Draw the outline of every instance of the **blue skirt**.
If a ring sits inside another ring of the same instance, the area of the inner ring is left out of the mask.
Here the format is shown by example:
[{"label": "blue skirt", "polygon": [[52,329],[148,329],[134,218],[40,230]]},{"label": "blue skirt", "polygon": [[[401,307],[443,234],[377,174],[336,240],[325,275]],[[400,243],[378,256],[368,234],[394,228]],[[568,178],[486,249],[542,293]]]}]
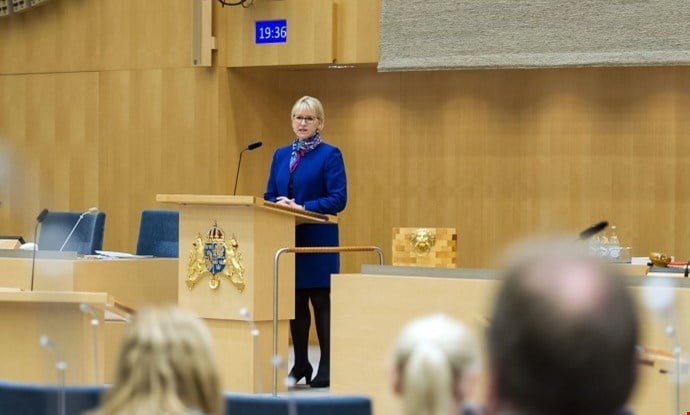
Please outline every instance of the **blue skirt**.
[{"label": "blue skirt", "polygon": [[[330,276],[335,273],[339,273],[339,254],[296,254],[296,265],[295,276],[297,289],[330,287]],[[296,227],[296,233],[295,238],[297,247],[339,246],[338,224],[303,224]]]}]

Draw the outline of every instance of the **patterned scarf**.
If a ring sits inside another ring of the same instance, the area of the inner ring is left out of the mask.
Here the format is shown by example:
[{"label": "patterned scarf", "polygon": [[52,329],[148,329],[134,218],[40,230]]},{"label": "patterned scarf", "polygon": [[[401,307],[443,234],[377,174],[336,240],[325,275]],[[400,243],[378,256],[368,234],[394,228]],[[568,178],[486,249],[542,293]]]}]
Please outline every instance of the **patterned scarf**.
[{"label": "patterned scarf", "polygon": [[302,157],[307,153],[311,151],[317,147],[321,142],[321,138],[319,133],[317,133],[311,137],[304,140],[300,140],[297,138],[295,138],[292,144],[292,151],[290,160],[289,165],[289,172],[292,173],[295,171]]}]

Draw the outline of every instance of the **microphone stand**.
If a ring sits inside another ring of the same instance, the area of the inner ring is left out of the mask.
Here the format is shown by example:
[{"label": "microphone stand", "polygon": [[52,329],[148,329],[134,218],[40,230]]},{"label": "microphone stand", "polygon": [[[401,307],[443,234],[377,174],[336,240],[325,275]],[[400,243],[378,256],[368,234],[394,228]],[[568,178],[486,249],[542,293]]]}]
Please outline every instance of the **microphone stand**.
[{"label": "microphone stand", "polygon": [[47,215],[49,213],[47,209],[43,209],[36,218],[36,222],[34,232],[34,244],[32,252],[31,280],[30,286],[30,290],[33,291],[34,289],[34,276],[35,264],[36,252],[38,247],[37,240],[37,232],[39,224],[41,224]]},{"label": "microphone stand", "polygon": [[30,291],[34,291],[34,282],[35,264],[35,260],[37,248],[37,230],[40,223],[40,222],[37,221],[35,225],[34,234],[34,245],[32,250],[31,283]]},{"label": "microphone stand", "polygon": [[90,211],[88,211],[81,214],[65,240],[59,250],[59,251],[63,251],[64,248],[71,237],[84,217],[86,215],[90,213]]},{"label": "microphone stand", "polygon": [[675,364],[675,377],[674,381],[675,391],[675,410],[674,414],[680,414],[680,386],[681,356],[681,347],[680,342],[678,338],[676,330],[673,324],[669,323],[665,329],[666,334],[669,338],[673,347],[672,353],[673,353]]},{"label": "microphone stand", "polygon": [[238,164],[236,174],[235,183],[233,193],[233,195],[236,195],[236,190],[237,188],[239,175],[241,162],[242,160],[243,153],[249,149],[250,148],[245,148],[240,152]]},{"label": "microphone stand", "polygon": [[682,321],[678,320],[679,315],[676,309],[675,296],[670,280],[660,278],[658,282],[650,282],[643,292],[644,302],[649,309],[656,313],[663,328],[664,333],[669,340],[675,365],[675,376],[672,381],[675,387],[675,409],[674,414],[680,414],[680,402],[681,392],[680,388],[681,380],[681,339],[676,328],[683,327]]},{"label": "microphone stand", "polygon": [[61,355],[50,338],[46,335],[42,335],[39,341],[41,345],[52,353],[55,359],[56,365],[58,384],[58,390],[57,409],[59,415],[66,415],[66,411],[65,380],[65,373],[67,366],[66,362],[63,360]]},{"label": "microphone stand", "polygon": [[240,169],[243,153],[248,150],[253,150],[262,146],[264,144],[261,142],[256,142],[249,145],[240,152],[238,164],[236,174],[235,183],[233,191],[233,195],[236,195],[236,190],[237,188]]},{"label": "microphone stand", "polygon": [[258,375],[254,382],[255,387],[260,391],[263,390],[263,383],[262,376],[263,372],[261,359],[256,360],[257,358],[259,347],[258,349],[259,344],[258,343],[260,331],[256,326],[254,321],[251,319],[251,315],[247,309],[243,307],[240,311],[240,314],[245,320],[248,324],[250,328],[250,333],[252,337],[253,349],[253,357],[255,360],[258,371]]},{"label": "microphone stand", "polygon": [[93,355],[94,377],[94,383],[97,384],[101,383],[99,379],[99,369],[98,346],[98,327],[100,323],[95,312],[91,306],[87,304],[82,303],[79,307],[82,312],[91,316],[90,324],[92,328]]}]

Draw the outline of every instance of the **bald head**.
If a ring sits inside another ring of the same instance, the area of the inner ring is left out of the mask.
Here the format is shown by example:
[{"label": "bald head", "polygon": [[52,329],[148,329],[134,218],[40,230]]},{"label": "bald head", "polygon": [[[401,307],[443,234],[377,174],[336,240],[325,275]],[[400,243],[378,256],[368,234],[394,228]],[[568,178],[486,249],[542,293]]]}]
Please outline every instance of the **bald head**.
[{"label": "bald head", "polygon": [[540,297],[543,301],[551,303],[555,312],[561,313],[564,318],[587,318],[588,314],[605,305],[606,296],[612,288],[608,276],[604,274],[605,270],[599,263],[588,259],[559,258],[541,261],[525,266],[523,279],[526,290],[536,297]]},{"label": "bald head", "polygon": [[499,290],[489,331],[489,351],[497,404],[537,414],[549,413],[603,415],[616,413],[626,402],[635,380],[635,349],[638,331],[635,307],[619,275],[605,264],[571,251],[545,248],[539,256],[528,256],[507,268],[505,281]]}]

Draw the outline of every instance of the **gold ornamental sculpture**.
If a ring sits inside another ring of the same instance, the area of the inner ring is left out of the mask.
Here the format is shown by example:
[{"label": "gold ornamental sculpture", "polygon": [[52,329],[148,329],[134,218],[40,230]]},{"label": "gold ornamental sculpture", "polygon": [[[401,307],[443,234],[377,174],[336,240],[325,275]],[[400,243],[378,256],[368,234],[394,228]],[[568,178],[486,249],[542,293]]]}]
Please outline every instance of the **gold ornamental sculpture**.
[{"label": "gold ornamental sculpture", "polygon": [[417,255],[425,255],[429,254],[436,241],[436,237],[435,233],[431,230],[426,228],[420,228],[413,232],[409,237],[411,243],[414,251]]},{"label": "gold ornamental sculpture", "polygon": [[239,244],[234,234],[226,243],[224,231],[215,223],[208,231],[205,241],[200,233],[192,244],[187,268],[186,285],[191,290],[204,277],[209,277],[209,287],[214,290],[219,288],[221,277],[227,277],[239,292],[243,292],[246,285],[244,274],[245,270],[242,264],[242,256],[238,249]]},{"label": "gold ornamental sculpture", "polygon": [[403,266],[420,266],[450,268],[456,268],[457,252],[457,234],[455,228],[399,227],[393,228],[392,255],[392,265]]}]

